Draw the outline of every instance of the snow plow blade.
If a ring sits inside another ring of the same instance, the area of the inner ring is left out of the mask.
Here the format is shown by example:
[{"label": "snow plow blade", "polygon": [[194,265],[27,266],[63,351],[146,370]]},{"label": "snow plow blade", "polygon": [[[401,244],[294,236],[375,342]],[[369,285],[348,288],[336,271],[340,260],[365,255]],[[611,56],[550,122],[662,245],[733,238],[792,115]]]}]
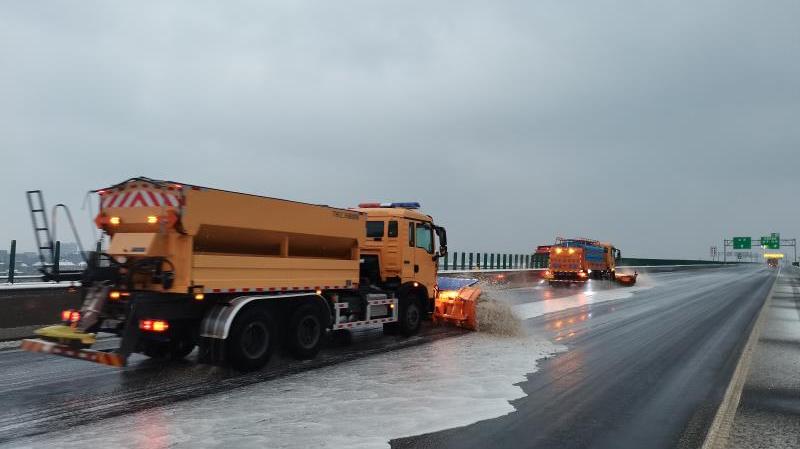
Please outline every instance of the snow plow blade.
[{"label": "snow plow blade", "polygon": [[615,274],[615,281],[620,284],[624,286],[631,286],[635,284],[637,280],[638,275],[639,274],[635,272],[634,274]]},{"label": "snow plow blade", "polygon": [[107,352],[89,349],[82,349],[42,339],[24,339],[20,348],[25,351],[52,354],[117,367],[122,367],[126,365],[126,358],[118,354],[111,352]]},{"label": "snow plow blade", "polygon": [[473,279],[463,280],[448,279],[445,281],[440,278],[439,285],[445,288],[440,291],[435,300],[435,305],[432,319],[434,323],[445,323],[475,331],[478,327],[476,312],[478,299],[481,293],[480,288],[474,286],[478,281]]}]

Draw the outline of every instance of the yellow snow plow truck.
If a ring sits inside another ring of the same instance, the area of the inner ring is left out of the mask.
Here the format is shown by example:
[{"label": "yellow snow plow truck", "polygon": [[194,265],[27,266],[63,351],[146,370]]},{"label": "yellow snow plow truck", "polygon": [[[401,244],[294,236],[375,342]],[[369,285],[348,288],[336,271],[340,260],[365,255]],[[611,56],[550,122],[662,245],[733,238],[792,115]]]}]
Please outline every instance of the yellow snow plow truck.
[{"label": "yellow snow plow truck", "polygon": [[[363,204],[356,209],[342,209],[137,177],[98,191],[100,207],[95,224],[111,238],[106,254],[93,254],[81,278],[83,301],[81,309],[62,312],[62,324],[37,330],[38,338],[25,340],[22,347],[29,351],[49,353],[123,367],[134,351],[155,358],[182,359],[198,345],[200,362],[227,363],[245,371],[262,367],[279,344],[298,359],[312,358],[318,353],[325,331],[342,332],[365,326],[382,326],[409,336],[417,332],[424,317],[432,311],[436,295],[436,259],[447,252],[445,228],[435,225],[432,218],[417,211],[418,203]],[[120,336],[120,347],[106,352],[92,348],[100,331]]]}]

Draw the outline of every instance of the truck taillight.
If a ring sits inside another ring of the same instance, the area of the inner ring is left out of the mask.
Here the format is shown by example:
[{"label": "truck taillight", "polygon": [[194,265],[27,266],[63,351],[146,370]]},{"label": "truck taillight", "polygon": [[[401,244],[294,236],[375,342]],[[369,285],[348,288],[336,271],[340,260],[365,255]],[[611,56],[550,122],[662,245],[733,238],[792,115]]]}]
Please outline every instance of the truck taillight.
[{"label": "truck taillight", "polygon": [[121,220],[120,217],[114,216],[113,216],[109,218],[109,223],[112,225],[117,225],[121,224]]},{"label": "truck taillight", "polygon": [[159,220],[157,216],[148,216],[147,219],[147,223],[150,224],[157,224]]},{"label": "truck taillight", "polygon": [[154,332],[163,332],[169,329],[169,325],[167,321],[161,320],[151,320],[140,320],[139,325],[140,330]]},{"label": "truck taillight", "polygon": [[75,323],[79,321],[80,321],[80,312],[72,310],[63,310],[61,316],[63,322],[68,322]]},{"label": "truck taillight", "polygon": [[575,249],[574,248],[570,248],[568,251],[569,254],[571,255],[575,253]]},{"label": "truck taillight", "polygon": [[130,296],[130,292],[123,291],[119,291],[113,290],[115,291],[110,291],[108,297],[112,300],[118,300],[124,297],[128,297]]}]

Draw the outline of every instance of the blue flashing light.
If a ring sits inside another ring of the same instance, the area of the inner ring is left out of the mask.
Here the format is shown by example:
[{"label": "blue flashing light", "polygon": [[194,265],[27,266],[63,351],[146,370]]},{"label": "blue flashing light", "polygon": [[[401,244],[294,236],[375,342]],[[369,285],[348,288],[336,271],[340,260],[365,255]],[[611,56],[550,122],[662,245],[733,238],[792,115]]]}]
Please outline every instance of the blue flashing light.
[{"label": "blue flashing light", "polygon": [[421,206],[419,202],[393,202],[395,203],[391,203],[390,207],[404,208],[409,209],[419,209]]}]

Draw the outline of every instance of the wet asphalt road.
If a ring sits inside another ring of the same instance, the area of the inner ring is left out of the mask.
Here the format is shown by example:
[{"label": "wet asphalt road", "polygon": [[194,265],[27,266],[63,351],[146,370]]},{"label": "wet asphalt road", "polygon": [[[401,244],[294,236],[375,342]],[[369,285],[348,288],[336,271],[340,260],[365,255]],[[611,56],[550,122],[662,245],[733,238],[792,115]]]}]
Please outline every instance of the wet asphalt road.
[{"label": "wet asphalt road", "polygon": [[[355,335],[351,344],[344,346],[328,341],[327,346],[314,360],[298,361],[276,354],[265,369],[252,373],[240,373],[228,368],[195,363],[195,354],[190,355],[186,360],[167,364],[136,354],[129,360],[129,366],[121,369],[43,354],[35,354],[18,350],[0,351],[0,447],[20,438],[68,429],[72,427],[180,401],[228,391],[232,389],[380,353],[432,342],[437,339],[460,335],[467,331],[453,328],[428,327],[416,337],[384,336],[380,329],[368,330]],[[104,342],[113,347],[114,339]]]},{"label": "wet asphalt road", "polygon": [[[570,350],[544,363],[542,369],[521,386],[529,396],[514,403],[517,412],[460,429],[394,441],[393,447],[615,447],[697,447],[719,401],[752,320],[771,285],[771,271],[750,268],[725,268],[649,275],[659,285],[628,298],[547,315],[525,322],[531,331],[568,346]],[[167,366],[136,356],[129,367],[121,370],[80,361],[17,351],[0,351],[0,445],[12,446],[22,437],[51,432],[178,401],[221,392],[307,370],[461,334],[459,329],[428,328],[420,336],[410,339],[380,335],[379,331],[359,336],[352,346],[327,348],[315,361],[299,362],[279,358],[259,373],[241,374],[222,368],[194,364],[191,360]],[[537,285],[508,290],[503,294],[515,304],[534,303],[581,293],[581,289],[555,288]],[[604,281],[589,287],[596,291],[615,288]]]},{"label": "wet asphalt road", "polygon": [[[517,412],[460,428],[392,441],[392,448],[599,448],[620,449],[695,448],[700,447],[730,379],[748,334],[775,278],[774,271],[759,267],[734,267],[690,274],[672,273],[654,276],[659,286],[636,294],[631,298],[588,306],[529,320],[528,327],[568,346],[569,351],[543,363],[542,368],[521,385],[527,396],[512,403]],[[515,292],[521,302],[534,289],[521,289]]]}]

